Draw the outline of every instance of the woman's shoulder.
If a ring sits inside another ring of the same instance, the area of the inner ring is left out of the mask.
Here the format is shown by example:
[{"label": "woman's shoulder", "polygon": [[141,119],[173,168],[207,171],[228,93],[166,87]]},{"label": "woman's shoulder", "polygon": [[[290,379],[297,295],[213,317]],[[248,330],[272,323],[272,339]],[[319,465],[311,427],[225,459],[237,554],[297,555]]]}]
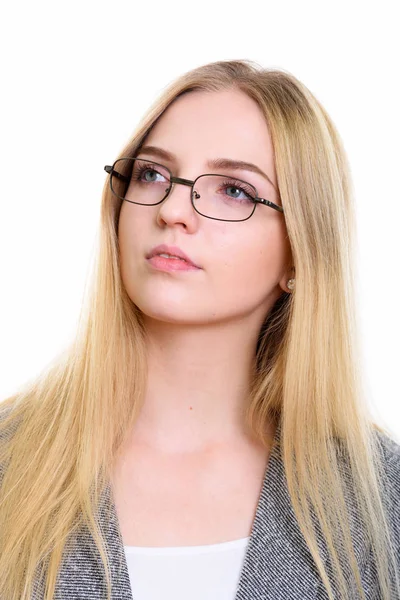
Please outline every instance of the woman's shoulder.
[{"label": "woman's shoulder", "polygon": [[399,520],[395,527],[398,527],[400,536],[400,443],[387,431],[375,429],[374,432],[382,458],[383,474],[384,479],[382,483],[385,499],[389,502],[391,515],[396,515],[395,519]]},{"label": "woman's shoulder", "polygon": [[4,423],[16,408],[16,404],[15,400],[12,404],[4,401],[0,403],[0,439],[3,440],[10,437],[16,430],[18,422],[18,418],[10,421],[5,427]]},{"label": "woman's shoulder", "polygon": [[[398,536],[400,537],[400,443],[387,433],[382,431],[376,431],[376,434],[379,441],[383,458],[383,464],[387,478],[388,487],[387,491],[391,505],[391,509],[393,516],[396,515],[394,520],[397,521],[396,525],[398,529]],[[400,539],[399,540],[399,547],[400,545]]]},{"label": "woman's shoulder", "polygon": [[388,476],[396,483],[400,486],[400,443],[394,439],[391,435],[384,431],[375,430],[375,434],[379,442],[383,454],[384,462]]},{"label": "woman's shoulder", "polygon": [[394,534],[394,539],[398,549],[400,561],[400,444],[389,434],[383,431],[375,431],[381,450],[381,454],[383,458],[383,462],[384,474],[386,479],[383,483],[384,487],[384,498],[388,506],[389,521]]},{"label": "woman's shoulder", "polygon": [[0,404],[0,486],[9,460],[4,457],[8,456],[7,452],[9,448],[9,444],[11,441],[13,436],[17,429],[20,418],[11,419],[7,422],[8,417],[11,415],[15,407],[15,403],[12,404],[4,402]]}]

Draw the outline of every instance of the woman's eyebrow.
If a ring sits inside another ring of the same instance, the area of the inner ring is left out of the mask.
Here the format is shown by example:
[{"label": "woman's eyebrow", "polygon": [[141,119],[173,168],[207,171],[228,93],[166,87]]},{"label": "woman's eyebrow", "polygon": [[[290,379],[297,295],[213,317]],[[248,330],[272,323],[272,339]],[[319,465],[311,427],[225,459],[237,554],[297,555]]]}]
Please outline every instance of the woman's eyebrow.
[{"label": "woman's eyebrow", "polygon": [[[266,173],[265,173],[255,164],[244,161],[225,158],[209,159],[206,164],[208,168],[213,169],[247,170],[259,174],[264,178],[276,189],[273,183]],[[146,153],[151,155],[154,157],[171,162],[176,163],[177,159],[175,155],[168,151],[159,147],[150,145],[145,145],[138,150],[138,154]]]}]

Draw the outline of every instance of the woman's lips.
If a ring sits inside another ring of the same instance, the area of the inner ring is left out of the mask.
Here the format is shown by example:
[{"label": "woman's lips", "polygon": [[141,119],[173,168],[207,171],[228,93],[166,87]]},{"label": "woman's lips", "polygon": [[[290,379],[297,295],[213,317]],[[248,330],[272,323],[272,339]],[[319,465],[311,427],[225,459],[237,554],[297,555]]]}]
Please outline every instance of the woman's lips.
[{"label": "woman's lips", "polygon": [[168,271],[196,271],[201,269],[189,263],[184,260],[176,258],[169,258],[158,255],[156,255],[146,260],[157,270]]}]

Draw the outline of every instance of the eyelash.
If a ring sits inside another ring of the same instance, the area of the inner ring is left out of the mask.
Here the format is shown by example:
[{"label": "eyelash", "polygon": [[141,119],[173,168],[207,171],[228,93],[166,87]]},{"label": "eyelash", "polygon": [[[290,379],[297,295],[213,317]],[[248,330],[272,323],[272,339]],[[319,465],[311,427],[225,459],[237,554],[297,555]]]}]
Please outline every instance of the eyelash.
[{"label": "eyelash", "polygon": [[228,179],[230,180],[226,180],[221,183],[221,186],[226,186],[235,187],[241,191],[245,194],[253,198],[253,194],[254,192],[247,187],[243,182],[232,179]]},{"label": "eyelash", "polygon": [[[249,188],[241,181],[236,180],[232,178],[233,179],[227,179],[222,182],[220,186],[226,186],[235,187],[241,191],[245,194],[253,198],[253,191]],[[137,170],[134,176],[134,179],[139,179],[146,170],[151,170],[160,174],[152,165],[148,164],[147,165],[143,165],[137,168]]]}]

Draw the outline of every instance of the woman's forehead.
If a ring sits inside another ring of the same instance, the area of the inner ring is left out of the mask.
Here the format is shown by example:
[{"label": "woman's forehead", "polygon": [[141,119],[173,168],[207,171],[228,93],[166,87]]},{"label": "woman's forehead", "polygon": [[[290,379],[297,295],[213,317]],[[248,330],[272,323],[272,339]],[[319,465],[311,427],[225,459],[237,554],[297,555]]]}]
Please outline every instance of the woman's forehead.
[{"label": "woman's forehead", "polygon": [[201,163],[205,168],[210,161],[223,158],[252,163],[263,171],[276,187],[273,147],[265,118],[257,103],[241,91],[233,90],[225,90],[216,92],[192,92],[176,99],[159,118],[146,139],[144,146],[155,146],[165,149],[171,156],[167,159],[172,166],[185,163]]}]

